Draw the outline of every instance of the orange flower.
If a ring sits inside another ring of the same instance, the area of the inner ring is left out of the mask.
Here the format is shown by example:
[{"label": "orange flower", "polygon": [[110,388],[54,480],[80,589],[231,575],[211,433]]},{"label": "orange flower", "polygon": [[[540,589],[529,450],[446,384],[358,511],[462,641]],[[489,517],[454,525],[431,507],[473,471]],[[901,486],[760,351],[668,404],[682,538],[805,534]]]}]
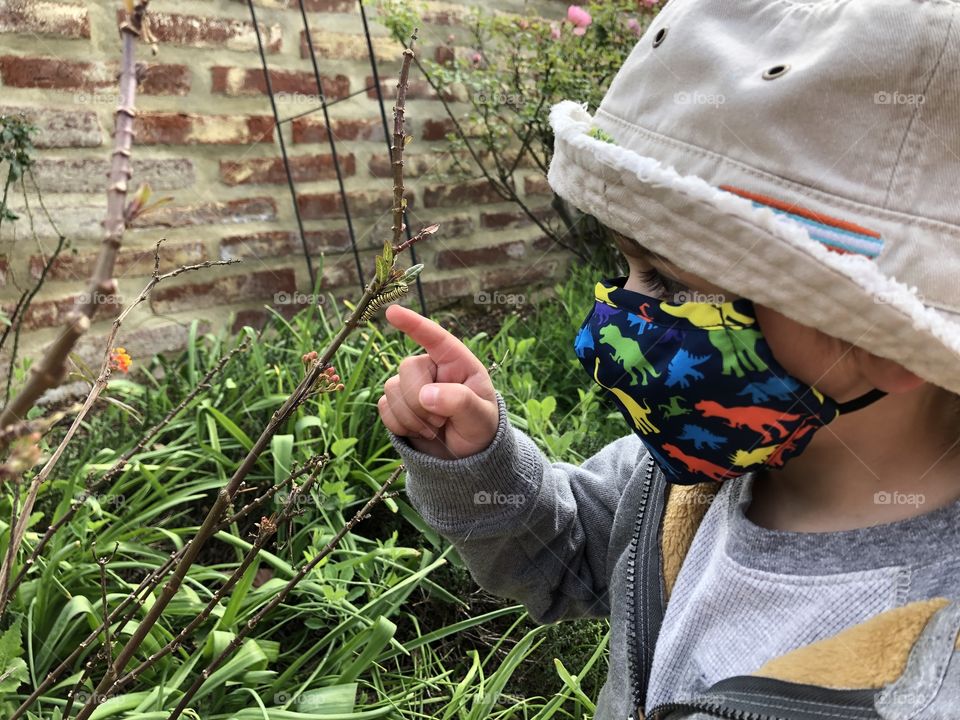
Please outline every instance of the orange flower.
[{"label": "orange flower", "polygon": [[132,363],[131,357],[123,347],[117,347],[111,352],[110,359],[110,368],[114,370],[119,370],[122,372],[127,373]]}]

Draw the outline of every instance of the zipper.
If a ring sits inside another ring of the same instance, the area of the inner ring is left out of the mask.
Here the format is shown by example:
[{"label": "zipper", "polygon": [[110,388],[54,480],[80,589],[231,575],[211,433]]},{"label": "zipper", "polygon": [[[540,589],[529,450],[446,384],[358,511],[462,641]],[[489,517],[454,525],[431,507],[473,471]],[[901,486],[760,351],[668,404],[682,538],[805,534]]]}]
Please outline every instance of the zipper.
[{"label": "zipper", "polygon": [[[635,718],[637,709],[643,706],[653,656],[640,656],[639,649],[640,640],[648,653],[651,649],[662,620],[663,606],[659,593],[651,601],[658,600],[657,612],[647,612],[644,617],[638,617],[636,583],[638,571],[644,573],[649,581],[651,572],[650,564],[660,556],[656,553],[647,552],[641,559],[641,568],[636,567],[639,546],[644,533],[644,522],[648,505],[656,507],[651,498],[655,474],[658,469],[652,456],[650,456],[640,495],[633,534],[627,557],[627,599],[628,639],[627,656],[628,670],[631,680],[632,698]],[[660,584],[660,570],[657,562],[655,580]],[[659,517],[654,530],[659,531]]]},{"label": "zipper", "polygon": [[758,676],[735,676],[720,681],[698,697],[686,701],[665,703],[657,706],[648,714],[648,720],[665,720],[669,717],[679,719],[695,713],[704,713],[712,717],[734,720],[821,720],[825,717],[842,718],[846,720],[881,720],[874,704],[874,689],[839,689],[796,683]]},{"label": "zipper", "polygon": [[667,714],[677,711],[683,711],[705,713],[718,718],[725,718],[731,720],[782,720],[784,719],[764,714],[760,714],[744,710],[737,710],[717,703],[704,701],[691,701],[679,703],[665,703],[658,706],[651,711],[648,720],[666,720]]},{"label": "zipper", "polygon": [[[646,714],[646,720],[665,720],[676,712],[683,712],[675,720],[698,713],[729,720],[820,720],[827,716],[845,720],[881,720],[874,703],[874,689],[838,689],[797,683],[759,676],[741,675],[727,678],[716,683],[698,697],[685,701],[660,704]],[[632,692],[633,713],[627,720],[637,719],[644,702],[652,663],[653,649],[664,615],[664,605],[660,554],[649,547],[651,543],[659,541],[666,488],[666,482],[653,483],[656,473],[663,474],[651,455],[641,490],[637,514],[627,560],[627,605],[628,635],[627,660]],[[647,582],[643,594],[649,606],[643,617],[638,616],[636,582],[638,574],[642,572]],[[657,518],[645,518],[648,508],[658,512]],[[772,699],[776,701],[776,714],[767,713]],[[638,569],[638,554],[641,541],[645,545]],[[639,653],[641,642],[645,652]],[[659,592],[650,592],[654,586]]]}]

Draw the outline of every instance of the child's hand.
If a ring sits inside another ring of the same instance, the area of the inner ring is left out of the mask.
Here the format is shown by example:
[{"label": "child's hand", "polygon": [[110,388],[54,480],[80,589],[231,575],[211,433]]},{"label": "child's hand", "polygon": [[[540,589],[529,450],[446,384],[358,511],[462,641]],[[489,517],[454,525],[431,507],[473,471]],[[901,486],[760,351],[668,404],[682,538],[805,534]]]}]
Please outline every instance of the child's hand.
[{"label": "child's hand", "polygon": [[[499,418],[495,390],[485,367],[462,342],[435,322],[401,305],[391,305],[385,312],[388,322],[424,348],[428,354],[407,357],[399,364],[398,373],[384,383],[385,394],[378,401],[380,416],[386,427],[399,436],[406,436],[417,450],[443,459],[457,459],[480,452],[489,446],[496,434]],[[436,398],[430,397],[436,390]]]}]

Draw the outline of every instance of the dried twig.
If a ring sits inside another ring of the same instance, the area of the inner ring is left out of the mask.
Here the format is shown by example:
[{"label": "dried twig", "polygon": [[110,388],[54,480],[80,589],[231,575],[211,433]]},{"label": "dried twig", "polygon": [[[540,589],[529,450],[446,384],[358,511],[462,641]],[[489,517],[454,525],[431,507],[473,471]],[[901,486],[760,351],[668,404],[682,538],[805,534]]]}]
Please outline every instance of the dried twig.
[{"label": "dried twig", "polygon": [[245,637],[258,625],[261,620],[283,601],[287,596],[299,583],[306,576],[337,547],[340,541],[355,525],[368,516],[370,510],[380,502],[388,488],[399,476],[405,468],[400,464],[364,506],[334,536],[320,552],[299,570],[281,590],[248,621],[239,628],[229,644],[200,674],[181,698],[178,704],[166,720],[176,720],[188,706],[190,701],[211,674],[238,648]]},{"label": "dried twig", "polygon": [[54,412],[49,415],[31,420],[19,422],[8,426],[0,430],[0,451],[4,450],[15,440],[27,436],[37,434],[43,435],[68,415],[78,410],[81,405],[75,404],[65,409]]},{"label": "dried twig", "polygon": [[[480,170],[482,175],[501,197],[517,204],[528,218],[558,245],[566,249],[585,262],[590,262],[589,258],[577,248],[567,243],[553,230],[520,198],[502,173],[499,178],[495,178],[481,160],[480,156],[462,126],[458,115],[451,106],[444,91],[439,84],[418,59],[414,59],[415,63],[433,90],[452,122],[453,127],[459,138],[470,154],[475,164]],[[476,112],[480,111],[472,97],[467,97]]]},{"label": "dried twig", "polygon": [[[94,482],[86,486],[87,493],[94,493],[121,473],[131,458],[156,436],[184,409],[204,390],[209,389],[211,379],[222,372],[234,356],[249,349],[251,342],[249,336],[237,347],[225,355],[206,373],[197,386],[190,391],[165,417],[148,430],[138,442],[119,457],[107,472]],[[46,546],[56,533],[73,518],[83,503],[79,500],[74,500],[62,516],[49,526],[40,540],[25,560],[16,577],[10,584],[6,594],[8,599],[13,595]],[[76,405],[66,411],[54,415],[58,420],[68,413],[77,412],[81,406]],[[0,439],[9,429],[0,432]],[[24,424],[19,424],[12,427],[17,429]],[[0,606],[1,615],[6,606]]]},{"label": "dried twig", "polygon": [[[223,521],[222,526],[229,526],[246,516],[263,505],[285,486],[293,482],[303,475],[310,471],[309,464],[291,473],[283,480],[267,489],[263,494],[259,496]],[[330,458],[325,453],[317,457],[317,461],[325,464]],[[302,495],[303,488],[299,491]]]},{"label": "dried twig", "polygon": [[[112,672],[108,673],[79,713],[76,720],[87,720],[96,707],[96,699],[108,696],[112,683],[108,677],[119,677],[178,591],[187,573],[230,505],[245,479],[278,430],[307,398],[329,366],[333,356],[360,321],[374,301],[383,297],[384,288],[396,288],[398,278],[414,271],[418,273],[421,266],[416,266],[404,273],[394,269],[395,258],[391,243],[386,240],[383,255],[377,257],[377,275],[367,286],[353,311],[322,353],[313,360],[303,379],[274,414],[225,487],[221,488],[215,501],[160,592],[148,611],[114,659]],[[401,78],[407,77],[414,52],[410,50],[404,54]],[[403,92],[394,109],[396,123],[402,128],[403,105],[400,100],[406,96]],[[398,191],[394,189],[395,239],[399,239],[398,230],[403,222],[396,219]],[[395,166],[394,177],[396,183],[398,171],[402,175],[402,165]],[[402,183],[398,198],[402,201]]]},{"label": "dried twig", "polygon": [[414,57],[412,46],[416,40],[417,34],[416,28],[411,37],[410,46],[405,49],[403,53],[404,58],[399,79],[397,97],[394,115],[394,125],[393,144],[391,148],[391,164],[393,176],[394,203],[393,208],[393,247],[398,246],[404,229],[403,216],[407,203],[404,197],[403,166],[402,156],[407,140],[404,129],[405,106],[410,64]]},{"label": "dried twig", "polygon": [[6,405],[0,413],[0,427],[21,420],[45,391],[60,384],[66,376],[68,357],[76,343],[87,331],[99,303],[116,292],[117,285],[113,275],[115,262],[125,229],[125,201],[128,181],[132,175],[130,159],[133,135],[137,81],[135,63],[135,46],[142,29],[149,0],[137,0],[127,19],[120,27],[123,47],[120,74],[120,102],[115,113],[114,146],[108,184],[106,218],[104,222],[104,240],[85,295],[66,319],[62,332],[46,350],[40,361],[32,367],[28,380],[21,392]]},{"label": "dried twig", "polygon": [[58,235],[58,243],[56,249],[47,259],[36,281],[31,289],[23,293],[11,313],[9,318],[10,324],[5,327],[0,337],[0,349],[2,349],[10,332],[13,331],[13,338],[12,347],[9,354],[9,361],[4,398],[5,403],[9,402],[13,381],[23,317],[35,296],[45,284],[48,273],[64,248],[66,237],[54,228]]},{"label": "dried twig", "polygon": [[[330,458],[326,455],[313,457],[304,467],[297,471],[297,475],[309,472],[309,476],[302,486],[289,495],[280,513],[261,520],[255,540],[241,562],[208,601],[203,610],[170,641],[118,680],[109,691],[115,693],[134,680],[158,661],[181,646],[185,639],[208,618],[213,610],[241,578],[280,525],[291,518],[295,513],[294,506],[313,486],[319,473]],[[293,473],[288,479],[294,478]]]},{"label": "dried twig", "polygon": [[109,562],[114,558],[119,547],[119,543],[115,543],[114,549],[109,557],[103,556],[97,556],[95,542],[92,549],[94,559],[98,566],[100,578],[102,611],[104,619],[104,643],[101,653],[104,658],[108,659],[112,657],[113,649],[113,642],[110,630],[110,624],[107,620],[109,613],[106,572],[106,568]]},{"label": "dried twig", "polygon": [[[174,565],[184,555],[193,539],[190,539],[177,551],[172,552],[164,563],[147,574],[136,588],[121,600],[109,615],[108,623],[118,623],[121,628],[134,621],[143,603],[143,598],[153,592]],[[94,643],[103,631],[105,625],[101,624],[87,635],[56,668],[50,671],[26,699],[20,705],[9,720],[18,720],[35,701],[54,684],[59,677],[70,668],[80,655]],[[305,470],[301,469],[291,474],[289,478],[268,490],[265,494],[219,524],[215,529],[215,533],[221,532],[248,515],[272,496],[276,489],[285,485],[287,481],[300,476]],[[121,618],[121,614],[126,611],[126,616]]]},{"label": "dried twig", "polygon": [[[115,339],[121,325],[131,311],[144,301],[155,286],[164,280],[175,277],[185,272],[221,265],[231,264],[236,261],[207,261],[194,265],[182,266],[162,275],[159,272],[159,248],[162,240],[157,243],[155,254],[155,266],[153,276],[135,300],[124,309],[114,322],[107,340],[99,375],[70,427],[56,449],[42,469],[31,481],[18,522],[12,529],[9,541],[14,556],[21,543],[40,487],[47,479],[92,406],[106,387],[111,373],[110,358]],[[5,608],[9,600],[9,583],[12,563],[8,557],[0,568],[0,608]]]}]

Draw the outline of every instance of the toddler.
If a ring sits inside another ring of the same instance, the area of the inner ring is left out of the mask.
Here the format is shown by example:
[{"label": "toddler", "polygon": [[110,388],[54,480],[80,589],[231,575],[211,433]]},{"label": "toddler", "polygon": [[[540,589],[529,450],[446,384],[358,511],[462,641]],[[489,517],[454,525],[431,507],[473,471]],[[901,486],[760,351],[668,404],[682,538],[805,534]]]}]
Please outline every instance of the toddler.
[{"label": "toddler", "polygon": [[507,419],[504,402],[478,358],[441,326],[400,305],[387,308],[387,320],[426,350],[403,361],[379,401],[380,416],[407,468],[407,496],[428,523],[454,544],[480,586],[523,603],[537,622],[608,616],[612,627],[608,678],[597,701],[596,718],[870,718],[926,720],[960,717],[960,409],[960,46],[960,4],[952,0],[670,0],[630,54],[593,117],[572,100],[554,105],[550,118],[556,141],[548,179],[555,192],[608,227],[628,263],[628,276],[598,279],[592,305],[570,348],[584,368],[584,383],[598,383],[622,412],[628,433],[579,465],[551,461]]}]

